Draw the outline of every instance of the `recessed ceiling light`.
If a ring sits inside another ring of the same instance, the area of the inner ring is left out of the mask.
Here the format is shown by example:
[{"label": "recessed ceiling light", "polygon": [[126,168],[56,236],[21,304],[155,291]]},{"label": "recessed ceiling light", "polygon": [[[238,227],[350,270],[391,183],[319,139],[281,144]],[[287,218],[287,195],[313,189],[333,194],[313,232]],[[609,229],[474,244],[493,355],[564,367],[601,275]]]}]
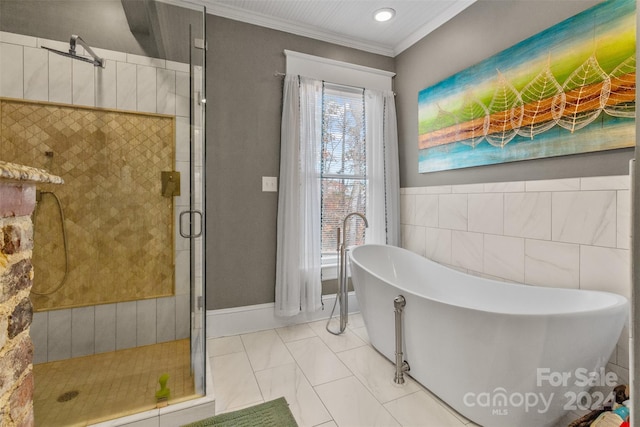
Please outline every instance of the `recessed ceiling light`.
[{"label": "recessed ceiling light", "polygon": [[391,20],[395,15],[395,10],[391,8],[384,8],[377,10],[374,14],[374,19],[379,22],[385,22]]}]

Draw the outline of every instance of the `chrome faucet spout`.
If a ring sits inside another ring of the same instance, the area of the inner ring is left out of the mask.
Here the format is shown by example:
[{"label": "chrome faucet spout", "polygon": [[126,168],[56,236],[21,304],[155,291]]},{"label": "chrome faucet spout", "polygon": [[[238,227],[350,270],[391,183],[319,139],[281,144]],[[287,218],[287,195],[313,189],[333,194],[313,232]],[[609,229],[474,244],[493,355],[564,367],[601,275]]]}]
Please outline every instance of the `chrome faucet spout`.
[{"label": "chrome faucet spout", "polygon": [[342,244],[346,249],[346,237],[345,232],[346,234],[347,221],[353,216],[359,216],[364,222],[366,228],[368,228],[368,221],[364,215],[358,212],[352,212],[345,216],[344,221],[343,219],[342,236]]},{"label": "chrome faucet spout", "polygon": [[[340,238],[340,228],[338,228],[337,240],[339,256],[338,265],[338,295],[337,293],[333,309],[326,326],[327,331],[335,335],[343,333],[346,328],[348,321],[348,300],[347,271],[347,258],[346,254],[347,250],[346,243],[346,233],[347,221],[353,216],[359,216],[364,222],[366,228],[368,228],[368,221],[364,215],[358,212],[354,212],[347,214],[343,221],[342,234],[342,238]],[[329,326],[338,301],[340,304],[340,323],[339,332],[332,331]]]}]

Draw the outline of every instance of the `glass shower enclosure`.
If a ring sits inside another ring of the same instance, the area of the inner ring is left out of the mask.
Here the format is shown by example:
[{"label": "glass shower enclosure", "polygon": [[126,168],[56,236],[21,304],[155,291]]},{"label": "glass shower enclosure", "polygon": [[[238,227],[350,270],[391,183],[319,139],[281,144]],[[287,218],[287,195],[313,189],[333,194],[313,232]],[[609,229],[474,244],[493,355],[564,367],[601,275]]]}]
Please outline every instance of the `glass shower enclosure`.
[{"label": "glass shower enclosure", "polygon": [[64,179],[64,185],[39,185],[34,215],[33,290],[30,297],[34,310],[31,335],[34,346],[34,409],[36,426],[90,425],[135,414],[166,412],[206,395],[204,261],[204,132],[206,47],[204,7],[177,0],[0,0],[0,160],[41,168]]}]

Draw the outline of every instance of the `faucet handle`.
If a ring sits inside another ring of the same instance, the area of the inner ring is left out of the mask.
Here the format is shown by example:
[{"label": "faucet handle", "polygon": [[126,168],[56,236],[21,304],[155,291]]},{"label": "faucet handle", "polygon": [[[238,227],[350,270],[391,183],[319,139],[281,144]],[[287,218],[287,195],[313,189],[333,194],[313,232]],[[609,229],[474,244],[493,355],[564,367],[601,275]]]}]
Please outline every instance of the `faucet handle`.
[{"label": "faucet handle", "polygon": [[339,226],[337,229],[337,252],[341,251],[340,250],[341,242],[341,230]]}]

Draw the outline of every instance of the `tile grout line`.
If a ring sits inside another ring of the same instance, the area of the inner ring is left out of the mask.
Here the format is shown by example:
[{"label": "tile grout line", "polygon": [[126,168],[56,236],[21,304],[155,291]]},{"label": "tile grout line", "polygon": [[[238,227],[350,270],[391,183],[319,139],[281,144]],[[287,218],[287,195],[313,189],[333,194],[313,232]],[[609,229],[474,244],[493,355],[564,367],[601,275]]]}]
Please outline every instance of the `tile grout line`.
[{"label": "tile grout line", "polygon": [[[322,343],[331,350],[331,353],[339,359],[347,369],[350,374],[355,378],[384,410],[388,413],[391,418],[400,423],[384,405],[421,392],[424,393],[440,407],[456,418],[460,425],[470,425],[472,422],[461,416],[456,416],[457,412],[453,414],[453,409],[448,407],[437,398],[432,396],[425,387],[416,382],[419,389],[404,396],[401,396],[384,403],[379,400],[373,393],[354,373],[340,358],[339,354],[367,346],[373,349],[370,343],[363,340],[364,345],[336,352],[328,345],[322,339],[310,325],[309,329],[313,332],[313,336],[285,341],[276,328],[273,329],[280,342],[286,347],[288,353],[292,358],[296,368],[307,381],[313,390],[315,395],[332,419],[316,425],[321,425],[332,421],[338,424],[324,402],[318,394],[316,388],[319,386],[342,380],[349,377],[340,378],[324,383],[316,385],[312,385],[296,359],[291,352],[287,344],[301,341],[307,339],[319,338]],[[256,373],[262,371],[255,371],[252,364],[250,364],[254,375],[254,379],[257,381]],[[243,348],[243,352],[246,353],[245,343],[241,338],[241,334],[239,334]],[[349,324],[348,328],[352,334],[355,328]],[[260,392],[264,401],[264,395],[261,388]],[[265,370],[277,368],[278,367],[266,368]],[[392,368],[392,363],[387,360],[387,361]]]},{"label": "tile grout line", "polygon": [[[304,371],[302,369],[297,360],[291,352],[291,351],[282,338],[280,337],[288,352],[293,359],[297,369],[305,379],[311,388],[314,394],[331,419],[328,421],[323,422],[316,425],[319,426],[325,424],[332,421],[337,425],[337,423],[333,415],[329,410],[325,403],[322,399],[317,392],[316,387],[311,382]],[[313,329],[309,326],[309,322],[304,324],[306,324],[309,329],[314,335],[313,337],[309,337],[297,340],[289,341],[292,342],[303,341],[301,340],[306,339],[319,338],[322,342],[322,340]],[[280,336],[278,332],[276,329],[276,333]]]}]

